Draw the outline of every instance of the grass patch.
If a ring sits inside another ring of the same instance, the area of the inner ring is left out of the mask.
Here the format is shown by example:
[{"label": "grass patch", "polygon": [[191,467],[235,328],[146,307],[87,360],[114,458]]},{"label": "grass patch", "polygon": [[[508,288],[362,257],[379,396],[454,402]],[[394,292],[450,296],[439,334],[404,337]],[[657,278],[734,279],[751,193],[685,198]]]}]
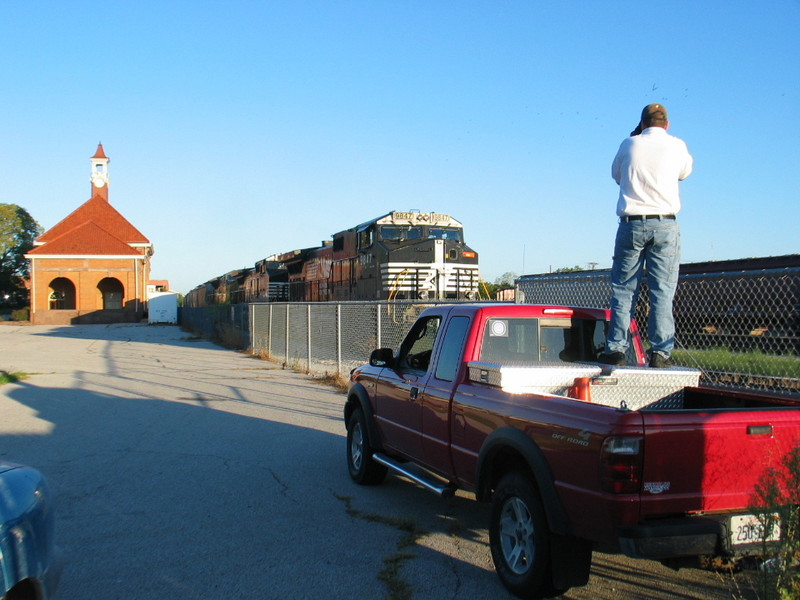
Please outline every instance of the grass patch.
[{"label": "grass patch", "polygon": [[345,504],[347,514],[351,517],[369,522],[386,525],[406,533],[397,544],[397,552],[383,559],[384,568],[378,573],[378,579],[384,583],[388,592],[387,600],[411,600],[413,593],[412,587],[402,576],[401,572],[403,564],[416,556],[409,551],[426,532],[419,529],[415,521],[403,518],[392,517],[361,511],[353,507],[352,498],[335,494],[333,495]]},{"label": "grass patch", "polygon": [[678,364],[709,370],[741,373],[777,377],[800,378],[800,361],[796,355],[770,355],[758,350],[753,350],[745,352],[735,352],[723,347],[704,349],[675,349],[672,355]]},{"label": "grass patch", "polygon": [[6,371],[0,370],[0,385],[10,383],[14,383],[28,378],[30,374],[20,372],[10,373]]}]

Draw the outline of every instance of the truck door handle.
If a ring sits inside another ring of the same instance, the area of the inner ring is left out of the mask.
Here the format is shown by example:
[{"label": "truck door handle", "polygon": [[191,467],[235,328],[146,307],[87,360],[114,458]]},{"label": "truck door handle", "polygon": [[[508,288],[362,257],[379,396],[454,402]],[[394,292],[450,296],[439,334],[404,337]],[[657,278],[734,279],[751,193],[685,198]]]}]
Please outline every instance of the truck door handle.
[{"label": "truck door handle", "polygon": [[773,432],[773,428],[772,425],[750,425],[747,429],[747,435],[765,435],[772,436]]},{"label": "truck door handle", "polygon": [[410,398],[415,401],[418,397],[419,393],[419,388],[417,387],[411,387],[410,390]]}]

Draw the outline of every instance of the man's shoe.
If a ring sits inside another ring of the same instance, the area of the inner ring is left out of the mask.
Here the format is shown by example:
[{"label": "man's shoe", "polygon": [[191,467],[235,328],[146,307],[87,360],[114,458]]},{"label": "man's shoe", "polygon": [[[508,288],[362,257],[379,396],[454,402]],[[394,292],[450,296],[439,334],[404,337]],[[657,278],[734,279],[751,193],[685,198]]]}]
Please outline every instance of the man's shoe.
[{"label": "man's shoe", "polygon": [[652,368],[669,368],[674,366],[674,363],[671,358],[665,356],[659,353],[655,352],[651,354],[649,365]]},{"label": "man's shoe", "polygon": [[608,353],[604,352],[598,355],[598,361],[604,364],[612,365],[617,366],[625,366],[627,363],[625,354],[621,352],[612,352]]}]

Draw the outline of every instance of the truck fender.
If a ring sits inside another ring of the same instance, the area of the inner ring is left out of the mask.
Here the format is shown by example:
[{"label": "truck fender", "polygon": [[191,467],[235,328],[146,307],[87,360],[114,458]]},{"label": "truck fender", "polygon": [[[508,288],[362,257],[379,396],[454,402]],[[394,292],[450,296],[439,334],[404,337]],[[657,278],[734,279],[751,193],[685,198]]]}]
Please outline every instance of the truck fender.
[{"label": "truck fender", "polygon": [[[490,500],[493,488],[504,473],[514,468],[525,468],[530,471],[537,486],[543,503],[551,532],[558,535],[567,535],[569,531],[568,519],[557,493],[550,468],[539,446],[520,430],[507,425],[494,431],[485,440],[478,456],[476,478],[476,496],[479,501],[485,502]],[[515,461],[524,461],[524,464],[513,465]]]},{"label": "truck fender", "polygon": [[376,426],[374,416],[374,412],[367,391],[360,383],[356,383],[348,390],[348,398],[344,408],[344,418],[346,426],[355,409],[360,408],[364,414],[367,425],[367,429],[368,443],[374,451],[380,449],[379,439],[381,439]]}]

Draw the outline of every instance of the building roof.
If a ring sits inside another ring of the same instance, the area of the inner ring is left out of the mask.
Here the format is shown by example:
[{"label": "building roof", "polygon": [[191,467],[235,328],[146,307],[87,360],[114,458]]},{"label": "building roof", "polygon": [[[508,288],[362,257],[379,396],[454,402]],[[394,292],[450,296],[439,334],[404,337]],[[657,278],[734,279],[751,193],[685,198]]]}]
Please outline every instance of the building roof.
[{"label": "building roof", "polygon": [[105,155],[102,143],[99,143],[98,146],[97,150],[95,154],[92,158],[101,159],[105,159],[109,158]]},{"label": "building roof", "polygon": [[[66,234],[73,236],[79,233],[85,235],[89,230],[79,228],[84,224],[93,223],[120,242],[127,244],[150,245],[150,241],[124,217],[106,200],[100,196],[95,195],[65,218],[35,240],[37,244],[51,244]],[[87,245],[95,245],[91,239],[81,240]],[[39,254],[53,254],[50,250]],[[82,241],[77,239],[76,243]]]},{"label": "building roof", "polygon": [[37,257],[48,256],[90,256],[141,257],[142,253],[93,222],[87,221],[64,233],[55,239],[37,247],[26,254]]}]

